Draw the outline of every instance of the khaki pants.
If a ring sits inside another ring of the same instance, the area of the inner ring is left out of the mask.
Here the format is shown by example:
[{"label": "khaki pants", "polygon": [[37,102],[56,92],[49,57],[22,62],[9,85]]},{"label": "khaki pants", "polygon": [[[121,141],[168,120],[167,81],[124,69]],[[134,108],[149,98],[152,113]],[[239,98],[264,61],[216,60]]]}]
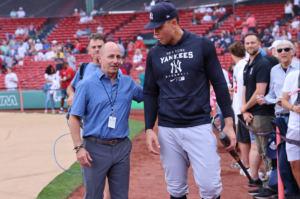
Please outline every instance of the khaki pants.
[{"label": "khaki pants", "polygon": [[[270,178],[270,176],[266,176],[266,173],[270,171],[271,171],[271,159],[267,156],[266,149],[266,145],[270,137],[270,135],[262,136],[258,136],[254,135],[258,150],[259,154],[262,156],[264,165],[265,173],[265,178],[263,182],[263,185],[266,189],[269,180]],[[249,123],[249,127],[251,131],[255,131],[259,132],[264,131],[272,131],[273,129],[273,127],[271,121],[276,117],[272,116],[269,116],[255,115],[251,123]]]}]

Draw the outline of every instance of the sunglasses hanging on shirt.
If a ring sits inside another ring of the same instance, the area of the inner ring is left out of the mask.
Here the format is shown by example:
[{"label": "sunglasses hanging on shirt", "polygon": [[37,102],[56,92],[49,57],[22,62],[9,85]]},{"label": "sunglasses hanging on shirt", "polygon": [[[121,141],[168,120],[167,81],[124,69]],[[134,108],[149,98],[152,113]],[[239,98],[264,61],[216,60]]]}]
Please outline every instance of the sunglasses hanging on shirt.
[{"label": "sunglasses hanging on shirt", "polygon": [[277,52],[280,53],[284,50],[286,52],[288,52],[292,49],[290,48],[284,48],[282,49],[277,49]]}]

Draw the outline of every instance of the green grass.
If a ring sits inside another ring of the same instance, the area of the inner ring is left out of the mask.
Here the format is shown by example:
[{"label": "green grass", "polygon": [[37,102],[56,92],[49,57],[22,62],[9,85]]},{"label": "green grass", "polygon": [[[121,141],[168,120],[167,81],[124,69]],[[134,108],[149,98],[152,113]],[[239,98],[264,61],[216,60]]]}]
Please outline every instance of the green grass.
[{"label": "green grass", "polygon": [[[55,178],[41,191],[37,197],[37,199],[64,199],[68,197],[72,193],[80,186],[83,184],[82,178],[82,174],[80,173],[74,174],[64,171]],[[128,137],[132,140],[144,129],[144,123],[133,120],[129,120],[129,124],[130,134]],[[68,170],[73,172],[80,171],[80,166],[78,162],[76,161]]]}]

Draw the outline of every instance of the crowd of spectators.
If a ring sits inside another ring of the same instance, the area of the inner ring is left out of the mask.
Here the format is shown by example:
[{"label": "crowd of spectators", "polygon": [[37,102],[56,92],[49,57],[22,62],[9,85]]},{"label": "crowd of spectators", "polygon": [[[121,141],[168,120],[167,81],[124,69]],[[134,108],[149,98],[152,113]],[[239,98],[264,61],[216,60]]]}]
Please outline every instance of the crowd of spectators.
[{"label": "crowd of spectators", "polygon": [[[255,198],[277,198],[278,191],[277,188],[277,160],[276,150],[280,150],[278,157],[279,164],[287,166],[281,166],[281,177],[284,183],[285,193],[285,198],[290,199],[300,198],[300,147],[290,142],[285,142],[282,147],[276,148],[276,140],[272,131],[276,129],[272,124],[272,119],[280,127],[280,132],[288,138],[300,142],[299,126],[300,122],[300,101],[299,84],[300,78],[298,53],[298,43],[292,40],[288,41],[288,35],[284,32],[280,39],[275,41],[269,30],[265,30],[262,37],[258,34],[249,31],[245,36],[244,43],[240,42],[231,43],[228,49],[235,64],[231,69],[231,75],[228,71],[224,73],[225,79],[232,76],[231,82],[232,86],[228,85],[233,101],[232,105],[235,113],[235,120],[238,145],[241,151],[241,157],[248,173],[252,176],[255,182],[247,184],[251,187],[258,187],[258,188],[247,192]],[[240,169],[240,174],[246,176],[242,169],[236,164],[234,164],[229,167]],[[272,52],[272,55],[265,55],[260,49],[260,47]],[[259,169],[262,160],[264,168],[264,174]],[[214,33],[210,33],[211,40],[216,42]],[[223,38],[226,33],[222,32],[219,41]],[[266,134],[256,134],[259,132],[270,132]],[[211,92],[211,99],[213,99],[213,89]],[[247,129],[244,125],[248,125]]]},{"label": "crowd of spectators", "polygon": [[[241,40],[244,44],[244,36],[248,33],[258,33],[260,41],[262,45],[261,46],[266,53],[271,54],[271,52],[269,49],[274,41],[281,40],[296,39],[300,45],[300,26],[299,17],[295,16],[291,21],[287,21],[283,26],[279,26],[282,24],[278,21],[275,21],[273,25],[269,28],[263,29],[263,30],[258,26],[254,15],[248,12],[246,16],[243,20],[237,15],[236,20],[232,21],[231,25],[230,30],[226,31],[222,31],[219,35],[216,35],[214,31],[209,32],[208,36],[215,45],[216,48],[220,48],[224,50],[224,52],[229,52],[228,47],[233,43],[234,35],[239,35],[243,38]],[[191,24],[195,24],[199,21],[194,14]],[[297,38],[292,38],[292,32],[297,32]],[[210,15],[205,14],[204,18],[208,16]]]},{"label": "crowd of spectators", "polygon": [[77,39],[74,44],[69,40],[67,40],[67,44],[63,42],[59,44],[55,39],[50,44],[47,39],[43,42],[39,39],[35,39],[31,37],[27,38],[19,37],[15,35],[10,36],[7,32],[7,37],[2,41],[0,47],[1,69],[0,71],[5,70],[12,67],[17,64],[22,65],[23,59],[27,56],[32,56],[34,61],[55,60],[58,58],[62,59],[70,64],[68,65],[75,70],[76,59],[72,54],[78,53],[82,53],[84,49],[83,48],[79,40]]}]

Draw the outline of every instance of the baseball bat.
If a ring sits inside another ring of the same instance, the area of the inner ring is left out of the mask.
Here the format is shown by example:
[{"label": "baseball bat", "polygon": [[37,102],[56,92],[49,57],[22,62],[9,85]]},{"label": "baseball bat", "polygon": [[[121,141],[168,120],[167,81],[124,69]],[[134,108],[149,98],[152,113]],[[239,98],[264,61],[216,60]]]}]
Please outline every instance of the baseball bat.
[{"label": "baseball bat", "polygon": [[[243,164],[241,161],[239,156],[236,150],[235,149],[230,151],[229,150],[230,155],[235,159],[242,169],[246,175],[249,180],[250,183],[254,183],[254,181]],[[226,147],[230,146],[230,140],[227,135],[226,133],[222,132],[220,132],[218,136],[222,144]]]}]

